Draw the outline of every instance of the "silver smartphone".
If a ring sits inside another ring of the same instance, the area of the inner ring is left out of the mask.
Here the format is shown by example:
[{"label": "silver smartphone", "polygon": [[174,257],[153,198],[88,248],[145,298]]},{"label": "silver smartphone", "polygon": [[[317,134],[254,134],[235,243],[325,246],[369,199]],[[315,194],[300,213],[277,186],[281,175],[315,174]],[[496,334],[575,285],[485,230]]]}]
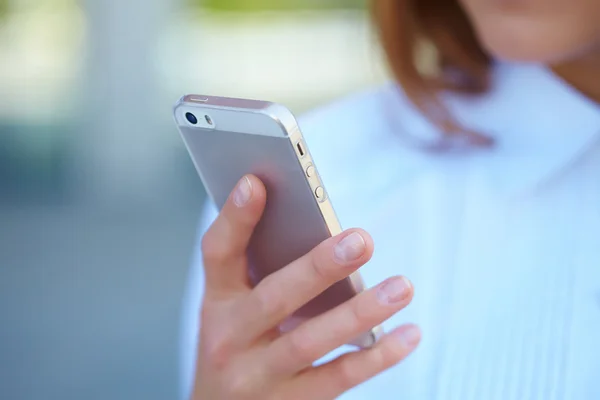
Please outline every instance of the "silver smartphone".
[{"label": "silver smartphone", "polygon": [[[271,102],[200,95],[186,95],[179,100],[174,108],[174,117],[179,130],[208,195],[220,209],[239,180],[246,174],[254,174],[263,181],[267,191],[267,201],[265,211],[252,237],[248,250],[250,278],[253,284],[305,254],[323,241],[342,232],[341,227],[320,177],[317,168],[293,115],[286,107]],[[338,282],[297,311],[280,327],[284,331],[292,329],[304,321],[331,309],[350,299],[365,289],[360,273],[356,272]],[[376,327],[349,343],[362,347],[371,347],[382,333],[381,327]]]}]

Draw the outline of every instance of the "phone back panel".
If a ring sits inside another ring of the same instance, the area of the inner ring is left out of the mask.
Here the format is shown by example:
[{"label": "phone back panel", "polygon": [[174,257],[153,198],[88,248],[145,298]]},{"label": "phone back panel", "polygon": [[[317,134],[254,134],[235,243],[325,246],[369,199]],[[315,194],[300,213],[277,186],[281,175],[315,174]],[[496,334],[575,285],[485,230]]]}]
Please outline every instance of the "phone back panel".
[{"label": "phone back panel", "polygon": [[[218,128],[210,130],[189,126],[179,119],[178,123],[181,134],[209,196],[220,209],[239,180],[246,174],[254,174],[264,183],[267,193],[267,201],[264,213],[253,234],[248,251],[249,263],[249,277],[252,283],[256,284],[269,275],[309,252],[321,242],[342,231],[326,193],[318,200],[315,195],[315,178],[318,186],[323,187],[315,168],[313,179],[307,179],[306,170],[309,165],[314,165],[309,150],[302,141],[305,154],[302,158],[298,153],[296,144],[303,139],[295,122],[292,127],[282,125],[282,119],[272,115],[255,115],[251,112],[242,112],[234,117],[235,110],[225,110],[222,115],[216,110],[208,108]],[[364,289],[359,274],[354,275],[335,284],[295,313],[288,328],[292,328],[305,319],[322,313],[348,300]],[[231,122],[231,118],[240,118],[236,126],[245,120],[254,118],[257,123],[263,124],[265,131],[281,133],[266,135],[229,130],[222,127]],[[372,340],[369,336],[367,344]]]},{"label": "phone back panel", "polygon": [[220,131],[195,131],[184,127],[183,135],[198,168],[202,173],[206,190],[219,208],[223,206],[230,192],[244,175],[253,174],[260,178],[267,190],[267,203],[263,216],[255,230],[249,249],[253,263],[251,273],[252,282],[256,282],[301,256],[331,235],[321,213],[317,202],[301,168],[289,139]]}]

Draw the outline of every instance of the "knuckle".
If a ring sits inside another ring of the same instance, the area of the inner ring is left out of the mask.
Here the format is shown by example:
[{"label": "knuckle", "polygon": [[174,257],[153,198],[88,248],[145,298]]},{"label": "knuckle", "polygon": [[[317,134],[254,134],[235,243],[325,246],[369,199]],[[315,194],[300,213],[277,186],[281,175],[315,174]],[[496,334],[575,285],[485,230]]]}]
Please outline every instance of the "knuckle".
[{"label": "knuckle", "polygon": [[381,347],[376,347],[367,352],[366,357],[365,364],[370,371],[379,372],[392,365],[394,357],[386,353],[389,352],[383,351]]},{"label": "knuckle", "polygon": [[245,399],[252,398],[256,391],[256,387],[257,383],[253,376],[247,371],[242,371],[231,374],[228,380],[228,385],[227,389],[228,393],[228,398],[235,399]]},{"label": "knuckle", "polygon": [[315,248],[309,254],[309,260],[311,269],[316,278],[321,281],[332,281],[336,277],[335,274],[336,269],[332,267],[333,262],[330,253],[331,253],[330,248],[323,243]]},{"label": "knuckle", "polygon": [[373,318],[377,316],[377,310],[373,310],[369,303],[367,296],[363,295],[359,295],[352,301],[349,302],[349,315],[347,319],[349,325],[354,328],[358,328],[365,323],[371,323]]},{"label": "knuckle", "polygon": [[339,312],[332,321],[330,321],[332,331],[341,335],[344,334],[346,335],[351,332],[357,336],[368,329],[368,326],[373,324],[369,320],[371,317],[360,303],[363,296],[359,296],[356,298],[349,301],[341,306]]},{"label": "knuckle", "polygon": [[266,386],[271,380],[263,366],[254,364],[250,367],[248,363],[244,363],[236,366],[236,367],[229,375],[227,380],[228,384],[228,394],[227,399],[266,399],[266,393],[268,392]]},{"label": "knuckle", "polygon": [[264,279],[252,292],[254,307],[261,316],[272,316],[276,315],[278,316],[286,314],[286,305],[285,298],[282,292],[282,286],[277,283],[276,280],[275,275],[270,275]]},{"label": "knuckle", "polygon": [[360,331],[366,330],[365,325],[364,317],[361,317],[355,305],[350,306],[346,317],[341,319],[341,325],[340,329],[342,329],[347,332],[354,332],[358,335]]},{"label": "knuckle", "polygon": [[357,357],[353,357],[356,355],[350,354],[341,360],[336,371],[335,378],[336,384],[343,392],[360,384],[390,366],[389,359],[388,361],[385,353],[378,348],[374,348],[369,350],[365,350]]},{"label": "knuckle", "polygon": [[314,342],[309,334],[305,333],[303,329],[298,328],[298,329],[292,331],[289,335],[289,344],[288,342],[289,352],[293,358],[303,364],[310,364],[315,361],[317,357],[313,354],[315,350]]},{"label": "knuckle", "polygon": [[257,216],[255,212],[250,208],[240,213],[236,216],[235,220],[229,220],[230,224],[234,225],[240,228],[245,230],[254,228],[257,222]]},{"label": "knuckle", "polygon": [[362,379],[361,368],[357,368],[353,363],[347,362],[350,360],[346,359],[338,365],[337,372],[334,377],[335,381],[335,385],[338,387],[340,391],[344,391],[349,389],[361,383]]},{"label": "knuckle", "polygon": [[202,339],[203,347],[203,353],[210,365],[217,370],[223,370],[230,364],[233,354],[233,350],[231,335],[222,330],[219,332],[213,332],[210,337],[206,337]]},{"label": "knuckle", "polygon": [[219,264],[224,263],[228,259],[229,253],[227,246],[225,241],[221,240],[211,231],[209,231],[203,236],[201,244],[201,249],[204,262],[206,265]]}]

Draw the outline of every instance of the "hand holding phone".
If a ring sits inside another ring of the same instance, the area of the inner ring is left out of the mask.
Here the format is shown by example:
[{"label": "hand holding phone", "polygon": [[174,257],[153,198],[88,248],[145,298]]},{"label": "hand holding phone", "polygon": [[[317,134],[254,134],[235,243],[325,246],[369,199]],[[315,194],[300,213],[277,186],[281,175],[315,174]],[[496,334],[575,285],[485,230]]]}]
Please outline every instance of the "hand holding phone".
[{"label": "hand holding phone", "polygon": [[405,278],[395,277],[357,295],[338,306],[308,320],[289,332],[281,333],[278,326],[283,320],[338,281],[342,280],[369,260],[374,249],[370,235],[359,229],[348,230],[325,240],[309,252],[261,280],[254,288],[248,281],[247,272],[248,263],[247,252],[253,233],[263,214],[267,200],[265,186],[257,177],[250,175],[242,178],[224,202],[221,212],[202,239],[205,274],[205,291],[202,309],[195,387],[192,398],[198,400],[221,400],[285,398],[289,400],[312,399],[332,399],[404,359],[417,345],[420,339],[419,329],[410,325],[401,327],[385,335],[371,347],[346,354],[328,363],[312,366],[315,361],[385,320],[409,304],[413,293],[412,286]]},{"label": "hand holding phone", "polygon": [[[242,176],[250,174],[257,176],[265,186],[269,199],[247,247],[248,261],[248,276],[253,285],[307,253],[323,241],[343,232],[314,160],[291,112],[283,106],[270,102],[209,96],[189,95],[184,97],[175,105],[174,116],[183,139],[211,201],[222,209],[231,190]],[[354,271],[330,286],[290,315],[278,326],[281,330],[288,331],[310,319],[336,307],[364,290],[363,280],[358,271]],[[380,326],[373,326],[349,342],[360,347],[369,347],[375,343],[382,332]]]}]

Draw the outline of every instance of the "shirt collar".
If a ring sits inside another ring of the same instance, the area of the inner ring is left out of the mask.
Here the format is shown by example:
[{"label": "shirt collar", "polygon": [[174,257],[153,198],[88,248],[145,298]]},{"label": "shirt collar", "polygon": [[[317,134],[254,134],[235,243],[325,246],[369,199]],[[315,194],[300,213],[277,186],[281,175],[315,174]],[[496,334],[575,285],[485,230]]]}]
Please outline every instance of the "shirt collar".
[{"label": "shirt collar", "polygon": [[[485,174],[485,180],[497,190],[510,195],[532,190],[551,180],[571,165],[594,144],[600,141],[600,105],[585,97],[544,66],[528,64],[499,63],[494,67],[492,91],[484,96],[470,96],[448,93],[442,97],[453,115],[466,127],[493,136],[497,141],[493,148],[458,156],[474,162],[472,168],[476,174]],[[440,132],[422,117],[406,118],[397,115],[394,119],[417,140],[432,141]]]},{"label": "shirt collar", "polygon": [[532,190],[550,181],[576,162],[593,145],[600,139],[600,106],[574,89],[544,66],[500,63],[495,70],[495,84],[490,96],[470,115],[465,115],[466,108],[462,106],[463,112],[457,111],[457,115],[481,129],[490,133],[497,138],[497,145],[488,155],[478,155],[486,158],[486,162],[482,163],[498,189],[503,190],[508,193],[519,193]]}]

